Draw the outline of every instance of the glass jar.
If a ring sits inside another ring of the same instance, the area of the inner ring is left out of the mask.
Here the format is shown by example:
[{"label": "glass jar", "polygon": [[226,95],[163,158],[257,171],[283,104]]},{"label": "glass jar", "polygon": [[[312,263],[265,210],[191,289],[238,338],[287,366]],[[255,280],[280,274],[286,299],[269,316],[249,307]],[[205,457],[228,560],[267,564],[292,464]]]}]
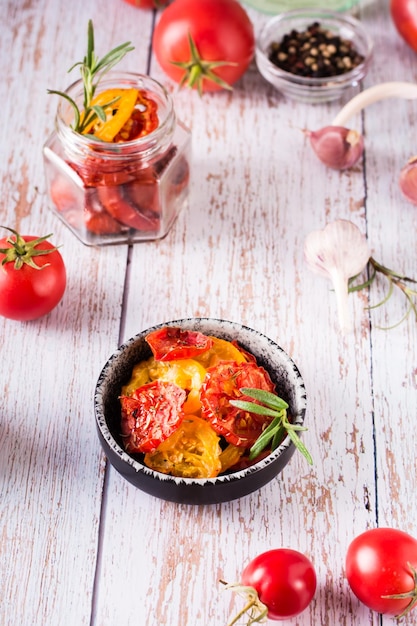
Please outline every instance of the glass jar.
[{"label": "glass jar", "polygon": [[[158,124],[150,133],[140,138],[116,143],[99,140],[90,135],[83,135],[73,130],[74,110],[68,99],[61,98],[58,106],[54,131],[44,146],[43,150],[48,194],[52,210],[85,245],[132,243],[163,238],[169,231],[180,211],[188,201],[191,138],[190,132],[176,117],[171,97],[159,83],[147,76],[131,73],[109,72],[100,82],[96,94],[108,89],[137,89],[144,98],[154,102],[157,108]],[[79,110],[83,109],[83,82],[79,80],[70,86],[65,93],[76,102]]]}]

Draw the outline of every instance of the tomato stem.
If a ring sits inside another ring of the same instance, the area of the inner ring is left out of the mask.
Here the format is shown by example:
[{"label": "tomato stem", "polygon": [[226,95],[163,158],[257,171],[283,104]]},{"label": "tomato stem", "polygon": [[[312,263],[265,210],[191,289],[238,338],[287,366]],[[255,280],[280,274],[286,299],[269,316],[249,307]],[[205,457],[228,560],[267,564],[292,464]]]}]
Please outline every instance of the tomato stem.
[{"label": "tomato stem", "polygon": [[193,39],[189,32],[188,39],[190,50],[190,60],[186,62],[178,62],[172,61],[172,64],[184,70],[184,74],[179,84],[180,88],[186,85],[191,88],[196,87],[200,96],[203,94],[203,79],[211,81],[225,89],[232,90],[231,86],[219,76],[213,72],[214,69],[227,65],[236,67],[237,63],[225,61],[204,61],[201,56]]},{"label": "tomato stem", "polygon": [[4,226],[0,228],[4,228],[14,234],[14,240],[12,237],[8,237],[7,242],[12,246],[10,247],[0,249],[0,253],[5,255],[2,261],[2,266],[12,261],[14,264],[14,269],[19,270],[26,264],[34,269],[41,270],[48,266],[50,263],[39,266],[34,262],[33,257],[46,255],[56,251],[57,247],[45,249],[36,249],[37,245],[51,237],[52,233],[45,236],[34,239],[28,242],[16,231],[14,229]]},{"label": "tomato stem", "polygon": [[417,602],[417,571],[415,567],[408,561],[407,565],[410,570],[413,579],[414,587],[410,591],[398,594],[388,595],[381,596],[385,599],[403,599],[410,598],[410,602],[403,611],[399,614],[394,617],[398,620],[401,619],[407,615],[416,606]]},{"label": "tomato stem", "polygon": [[243,597],[247,600],[246,604],[228,624],[227,626],[233,626],[245,615],[249,618],[245,626],[250,626],[256,623],[264,623],[267,618],[268,610],[265,604],[260,601],[258,593],[253,587],[242,585],[239,583],[233,583],[229,584],[222,580],[219,580],[221,584],[225,585],[225,589],[230,589]]}]

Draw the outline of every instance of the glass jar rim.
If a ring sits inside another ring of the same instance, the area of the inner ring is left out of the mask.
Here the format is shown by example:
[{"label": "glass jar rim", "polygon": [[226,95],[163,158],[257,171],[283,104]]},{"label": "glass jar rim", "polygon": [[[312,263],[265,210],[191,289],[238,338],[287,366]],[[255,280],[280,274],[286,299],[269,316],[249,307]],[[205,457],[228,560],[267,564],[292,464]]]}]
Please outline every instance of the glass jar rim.
[{"label": "glass jar rim", "polygon": [[[108,88],[135,88],[146,91],[148,95],[156,99],[158,106],[157,112],[159,122],[157,127],[148,134],[142,137],[128,141],[115,143],[102,141],[79,133],[73,129],[65,113],[73,110],[71,103],[62,97],[57,107],[55,122],[58,135],[66,142],[81,151],[86,150],[94,150],[97,154],[105,153],[106,158],[117,158],[122,154],[139,154],[149,156],[148,154],[160,149],[161,143],[164,145],[168,144],[174,130],[176,122],[176,116],[171,96],[163,85],[147,75],[131,72],[109,71],[100,81],[96,89],[97,94]],[[82,99],[83,93],[83,80],[79,78],[67,87],[64,93],[75,101]]]}]

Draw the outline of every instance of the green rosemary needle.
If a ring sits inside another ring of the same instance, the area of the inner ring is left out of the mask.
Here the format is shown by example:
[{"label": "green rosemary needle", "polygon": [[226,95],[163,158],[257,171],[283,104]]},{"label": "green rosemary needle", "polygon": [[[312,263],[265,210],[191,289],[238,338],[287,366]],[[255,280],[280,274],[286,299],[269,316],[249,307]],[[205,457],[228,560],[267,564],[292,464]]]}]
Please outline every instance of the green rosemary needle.
[{"label": "green rosemary needle", "polygon": [[102,121],[106,121],[106,116],[105,109],[116,102],[118,97],[100,106],[94,105],[90,105],[93,99],[98,85],[103,76],[117,64],[119,63],[126,54],[134,49],[130,41],[122,44],[113,49],[100,59],[95,55],[94,32],[93,23],[91,18],[88,23],[88,32],[87,53],[83,60],[72,65],[68,71],[71,72],[75,67],[79,67],[83,83],[83,93],[84,97],[83,104],[84,112],[82,116],[77,105],[73,99],[64,92],[53,90],[48,90],[48,94],[56,94],[66,99],[71,105],[74,111],[74,116],[73,130],[81,134],[94,120],[98,119]]},{"label": "green rosemary needle", "polygon": [[270,392],[254,388],[240,388],[241,393],[257,401],[257,403],[240,400],[231,400],[230,404],[235,407],[259,415],[267,416],[273,418],[272,420],[251,447],[249,457],[251,460],[257,457],[265,448],[270,447],[272,451],[276,449],[281,442],[283,437],[287,434],[295,446],[303,455],[311,466],[314,463],[309,452],[299,437],[296,431],[305,431],[308,429],[296,424],[292,424],[288,419],[287,414],[288,404],[278,396]]}]

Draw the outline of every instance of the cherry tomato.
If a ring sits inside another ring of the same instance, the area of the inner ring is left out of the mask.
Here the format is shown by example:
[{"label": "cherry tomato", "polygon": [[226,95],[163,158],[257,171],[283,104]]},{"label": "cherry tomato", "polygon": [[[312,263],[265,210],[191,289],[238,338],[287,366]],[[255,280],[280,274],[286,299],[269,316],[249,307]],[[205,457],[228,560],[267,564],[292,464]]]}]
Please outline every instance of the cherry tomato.
[{"label": "cherry tomato", "polygon": [[257,593],[260,601],[266,608],[268,618],[272,620],[285,620],[296,616],[306,609],[313,599],[316,590],[317,582],[315,570],[310,560],[304,554],[292,549],[280,548],[267,551],[254,558],[245,568],[241,577],[241,584],[248,587],[252,587]]},{"label": "cherry tomato", "polygon": [[406,43],[415,51],[417,52],[417,4],[415,0],[390,0],[390,10],[393,22],[398,32]]},{"label": "cherry tomato", "polygon": [[189,330],[185,330],[175,327],[164,327],[148,334],[146,340],[149,345],[156,360],[161,361],[168,361],[192,358],[210,349],[212,345],[211,338],[197,331]]},{"label": "cherry tomato", "polygon": [[403,531],[391,528],[376,528],[364,532],[353,540],[348,548],[346,559],[346,577],[353,592],[361,602],[371,609],[379,613],[400,617],[411,610],[417,601],[417,540]]},{"label": "cherry tomato", "polygon": [[254,55],[255,42],[253,26],[245,10],[237,0],[177,0],[165,9],[155,29],[153,39],[153,50],[162,69],[173,81],[198,89],[200,93],[206,91],[215,91],[229,87],[239,79],[247,69]]},{"label": "cherry tomato", "polygon": [[123,0],[131,5],[141,9],[156,9],[161,8],[167,5],[170,0]]},{"label": "cherry tomato", "polygon": [[275,389],[268,373],[254,362],[243,362],[239,364],[233,361],[220,361],[217,365],[207,370],[207,375],[203,383],[200,395],[202,406],[202,416],[209,421],[216,432],[224,437],[228,443],[241,447],[248,448],[257,440],[265,426],[272,421],[272,417],[263,416],[248,412],[231,405],[230,400],[244,400],[253,402],[254,400],[241,393],[240,389],[244,387],[255,388],[273,392]]},{"label": "cherry tomato", "polygon": [[143,453],[152,452],[179,427],[184,415],[181,408],[186,398],[186,392],[173,383],[156,380],[137,389],[129,396],[121,396],[121,429],[126,451],[134,453]]},{"label": "cherry tomato", "polygon": [[9,237],[0,239],[0,315],[7,318],[20,321],[34,320],[48,314],[62,299],[66,286],[66,270],[61,254],[47,239],[50,235],[46,237],[22,236],[12,229],[6,229],[14,233]]},{"label": "cherry tomato", "polygon": [[221,449],[219,443],[219,438],[207,422],[195,415],[187,415],[181,423],[177,430],[172,434],[153,452],[145,455],[144,462],[148,467],[166,474],[172,474],[176,476],[192,478],[207,478],[216,477],[222,469],[220,458]]}]

